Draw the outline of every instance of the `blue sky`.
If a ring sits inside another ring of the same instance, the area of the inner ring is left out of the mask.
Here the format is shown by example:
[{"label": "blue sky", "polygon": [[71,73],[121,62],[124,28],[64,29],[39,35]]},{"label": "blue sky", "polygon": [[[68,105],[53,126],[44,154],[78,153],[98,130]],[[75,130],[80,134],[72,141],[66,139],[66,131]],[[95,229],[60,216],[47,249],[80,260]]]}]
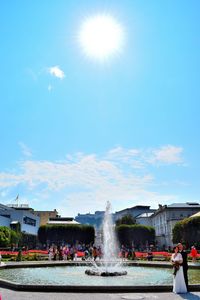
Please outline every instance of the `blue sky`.
[{"label": "blue sky", "polygon": [[[114,211],[140,204],[156,208],[158,203],[167,204],[175,202],[200,201],[200,140],[199,135],[200,115],[200,21],[199,16],[200,4],[198,0],[157,1],[131,0],[108,1],[54,0],[7,1],[3,0],[0,4],[0,15],[1,99],[0,137],[1,143],[0,168],[0,202],[4,204],[13,202],[18,194],[21,203],[27,203],[36,210],[50,210],[56,208],[62,216],[75,216],[78,212],[83,213],[104,209],[107,199],[111,202]],[[100,14],[111,16],[123,27],[124,43],[120,52],[100,63],[84,54],[77,38],[84,20]]]}]

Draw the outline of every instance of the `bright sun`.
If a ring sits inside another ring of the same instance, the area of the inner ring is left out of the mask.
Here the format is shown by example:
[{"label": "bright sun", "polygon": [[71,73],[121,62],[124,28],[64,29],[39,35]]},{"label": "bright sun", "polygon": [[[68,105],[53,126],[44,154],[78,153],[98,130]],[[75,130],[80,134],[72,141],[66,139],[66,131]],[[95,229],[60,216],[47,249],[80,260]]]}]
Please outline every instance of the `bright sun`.
[{"label": "bright sun", "polygon": [[106,15],[96,15],[92,17],[87,18],[80,28],[79,36],[79,40],[81,47],[83,51],[87,56],[95,59],[99,61],[104,61],[113,55],[121,51],[123,45],[123,41],[124,35],[122,27],[112,16]]}]

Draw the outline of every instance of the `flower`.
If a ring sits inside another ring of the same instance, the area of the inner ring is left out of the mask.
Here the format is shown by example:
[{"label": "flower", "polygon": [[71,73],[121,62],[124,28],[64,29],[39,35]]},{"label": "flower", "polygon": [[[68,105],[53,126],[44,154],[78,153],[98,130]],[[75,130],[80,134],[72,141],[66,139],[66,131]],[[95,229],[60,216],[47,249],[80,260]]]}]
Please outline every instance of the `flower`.
[{"label": "flower", "polygon": [[179,271],[180,265],[177,261],[173,263],[173,275],[176,276],[178,269]]}]

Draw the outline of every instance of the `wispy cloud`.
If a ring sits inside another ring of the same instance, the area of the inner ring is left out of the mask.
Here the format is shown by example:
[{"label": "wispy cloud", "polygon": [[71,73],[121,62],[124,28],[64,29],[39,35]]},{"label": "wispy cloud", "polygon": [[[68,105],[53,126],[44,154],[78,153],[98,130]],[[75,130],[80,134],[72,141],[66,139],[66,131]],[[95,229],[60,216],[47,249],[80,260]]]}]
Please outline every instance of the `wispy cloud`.
[{"label": "wispy cloud", "polygon": [[179,164],[183,163],[183,159],[182,155],[183,153],[183,149],[184,148],[171,145],[166,145],[159,148],[136,149],[127,149],[120,146],[110,150],[107,155],[106,157],[111,160],[114,160],[119,162],[128,163],[131,167],[136,168],[144,168],[147,164],[156,165],[167,165],[171,164],[172,165]]},{"label": "wispy cloud", "polygon": [[18,143],[21,149],[23,154],[27,157],[31,157],[32,156],[32,152],[30,148],[24,143],[22,142],[20,142]]},{"label": "wispy cloud", "polygon": [[[79,153],[68,155],[66,160],[60,162],[28,159],[19,162],[19,170],[10,172],[0,172],[0,190],[21,186],[25,187],[26,193],[31,195],[36,199],[38,194],[45,201],[56,197],[57,200],[56,207],[66,207],[66,212],[70,210],[75,212],[92,210],[103,209],[106,201],[109,200],[114,203],[116,207],[120,205],[124,207],[129,206],[130,201],[133,205],[140,204],[146,204],[147,199],[151,205],[159,203],[167,199],[171,200],[176,198],[173,194],[162,195],[152,189],[156,187],[154,174],[149,172],[148,165],[160,162],[165,163],[178,164],[182,161],[181,156],[183,149],[172,146],[164,146],[159,149],[143,150],[118,148],[112,149],[102,155],[97,155],[93,154],[89,155]],[[144,167],[135,170],[135,161]],[[26,154],[30,154],[22,142],[21,145]]]},{"label": "wispy cloud", "polygon": [[65,76],[63,69],[62,71],[61,68],[59,66],[55,66],[48,68],[48,72],[53,76],[58,77],[56,78],[63,79]]},{"label": "wispy cloud", "polygon": [[166,145],[168,146],[163,146],[158,149],[152,150],[152,158],[151,156],[150,161],[151,163],[162,164],[176,164],[183,163],[182,152],[183,154],[183,149],[182,147],[178,147],[171,145]]}]

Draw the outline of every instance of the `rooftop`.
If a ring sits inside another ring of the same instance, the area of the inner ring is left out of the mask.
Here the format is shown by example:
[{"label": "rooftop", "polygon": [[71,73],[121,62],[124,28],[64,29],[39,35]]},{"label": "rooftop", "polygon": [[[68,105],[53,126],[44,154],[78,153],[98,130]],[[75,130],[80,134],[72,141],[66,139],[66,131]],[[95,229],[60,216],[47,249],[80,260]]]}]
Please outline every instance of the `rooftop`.
[{"label": "rooftop", "polygon": [[188,202],[184,203],[175,203],[168,205],[167,204],[167,208],[187,208],[191,207],[189,208],[194,207],[194,208],[199,207],[200,209],[200,204],[197,202]]},{"label": "rooftop", "polygon": [[149,209],[150,207],[151,206],[141,205],[137,205],[129,208],[126,208],[122,210],[118,211],[116,211],[116,213],[120,213],[124,211],[130,210],[145,209]]},{"label": "rooftop", "polygon": [[154,213],[155,212],[152,212],[148,213],[143,213],[137,216],[136,218],[144,218],[151,217]]},{"label": "rooftop", "polygon": [[54,224],[59,225],[59,224],[62,225],[80,224],[81,223],[76,222],[78,221],[73,220],[69,221],[71,220],[66,221],[57,219],[58,220],[50,220],[46,223],[52,225]]}]

